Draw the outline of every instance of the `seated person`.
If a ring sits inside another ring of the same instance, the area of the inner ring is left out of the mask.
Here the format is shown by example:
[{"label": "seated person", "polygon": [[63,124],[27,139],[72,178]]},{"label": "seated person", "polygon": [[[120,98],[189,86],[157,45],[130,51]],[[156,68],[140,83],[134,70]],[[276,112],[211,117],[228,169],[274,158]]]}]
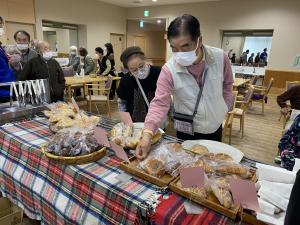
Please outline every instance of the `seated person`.
[{"label": "seated person", "polygon": [[277,97],[277,102],[278,104],[281,108],[281,112],[283,115],[287,115],[289,111],[286,101],[290,101],[291,105],[291,108],[294,109],[300,110],[300,85],[297,85],[292,87],[282,94]]},{"label": "seated person", "polygon": [[77,47],[75,46],[71,46],[70,49],[69,59],[69,63],[68,63],[67,67],[71,67],[74,71],[77,71],[78,68],[80,63],[80,58],[77,54]]},{"label": "seated person", "polygon": [[38,57],[32,59],[28,62],[23,70],[19,79],[22,81],[26,80],[45,79],[49,79],[49,87],[51,102],[63,101],[65,85],[65,80],[63,72],[59,64],[56,60],[52,58],[53,55],[50,49],[49,43],[42,41],[37,44]]},{"label": "seated person", "polygon": [[22,54],[21,55],[21,66],[16,68],[12,66],[13,69],[18,80],[18,77],[22,70],[31,59],[37,57],[37,52],[32,49],[31,49],[29,45],[30,43],[30,35],[27,31],[23,30],[17,30],[19,31],[15,32],[14,37],[17,47]]},{"label": "seated person", "polygon": [[112,68],[110,60],[105,56],[104,55],[104,50],[100,47],[96,47],[95,50],[96,57],[98,64],[98,69],[96,73],[102,76],[106,76],[110,74],[111,75],[115,76],[114,71],[113,73]]},{"label": "seated person", "polygon": [[[145,55],[139,47],[128,47],[122,54],[120,58],[124,66],[124,68],[128,69],[128,73],[124,75],[121,79],[120,84],[116,91],[119,98],[121,99],[119,103],[124,103],[124,99],[126,102],[126,111],[130,113],[134,122],[144,122],[146,115],[148,111],[148,106],[138,85],[137,81],[139,81],[149,103],[154,97],[156,89],[156,85],[161,69],[160,67],[152,66],[146,63]],[[124,111],[123,106],[122,109]]]},{"label": "seated person", "polygon": [[77,73],[80,74],[82,67],[84,70],[84,75],[88,75],[95,72],[95,64],[92,58],[88,55],[88,51],[84,48],[82,46],[79,50],[80,60],[80,65],[78,66]]},{"label": "seated person", "polygon": [[[7,54],[2,46],[1,40],[0,42],[0,83],[10,82],[15,81],[15,77],[13,71],[9,67]],[[4,86],[0,87],[0,103],[9,102],[10,98],[10,87],[2,87]],[[1,16],[0,17],[0,38],[3,36],[4,32],[3,24],[3,20]]]},{"label": "seated person", "polygon": [[281,166],[287,169],[292,171],[295,163],[295,158],[300,158],[300,115],[298,115],[295,119],[292,125],[288,131],[284,134],[279,143],[278,147],[280,152],[281,162]]}]

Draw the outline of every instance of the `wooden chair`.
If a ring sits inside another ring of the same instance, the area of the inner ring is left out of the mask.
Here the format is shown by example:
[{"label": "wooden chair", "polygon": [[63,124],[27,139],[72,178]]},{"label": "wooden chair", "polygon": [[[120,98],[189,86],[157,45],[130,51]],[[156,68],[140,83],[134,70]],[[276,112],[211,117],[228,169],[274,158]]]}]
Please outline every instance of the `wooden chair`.
[{"label": "wooden chair", "polygon": [[229,109],[229,113],[228,111],[226,119],[223,124],[222,135],[222,140],[223,144],[225,142],[225,138],[227,134],[227,131],[229,131],[228,134],[229,140],[229,144],[231,144],[232,132],[232,127],[234,115],[236,111],[235,107],[236,103],[237,96],[238,92],[237,91],[233,91],[232,99],[230,108]]},{"label": "wooden chair", "polygon": [[251,104],[251,100],[254,92],[254,86],[249,86],[249,88],[243,99],[244,100],[236,101],[236,105],[239,107],[236,107],[236,110],[234,114],[234,118],[236,118],[240,119],[240,129],[242,133],[241,135],[242,139],[244,135],[244,128],[245,118],[245,114],[248,109],[250,104]]},{"label": "wooden chair", "polygon": [[[101,84],[86,84],[85,87],[87,91],[88,89],[88,96],[86,97],[88,108],[88,109],[91,113],[92,109],[92,102],[106,103],[107,109],[107,113],[109,117],[111,117],[110,108],[110,104],[109,95],[112,85],[113,77],[109,75],[108,78],[108,79],[105,83],[105,85]],[[98,108],[96,104],[95,105],[97,110],[100,115]]]},{"label": "wooden chair", "polygon": [[286,81],[286,90],[288,90],[293,87],[299,85],[300,85],[300,81]]},{"label": "wooden chair", "polygon": [[254,92],[255,92],[253,96],[252,97],[252,102],[258,102],[262,104],[262,114],[264,114],[264,111],[265,103],[267,99],[268,94],[273,84],[274,78],[272,77],[269,82],[267,86],[254,86]]}]

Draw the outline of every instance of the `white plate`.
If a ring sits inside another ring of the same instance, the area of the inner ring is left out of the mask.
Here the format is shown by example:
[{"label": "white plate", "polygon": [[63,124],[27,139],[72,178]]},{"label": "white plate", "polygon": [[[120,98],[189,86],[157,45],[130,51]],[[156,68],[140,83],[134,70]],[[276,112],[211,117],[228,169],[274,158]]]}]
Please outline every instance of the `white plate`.
[{"label": "white plate", "polygon": [[[137,122],[133,123],[134,130],[135,129],[143,129],[144,127],[144,123],[142,122]],[[161,129],[159,128],[160,133],[162,134],[166,133]]]},{"label": "white plate", "polygon": [[202,145],[208,148],[208,151],[212,153],[223,153],[227,154],[232,157],[235,162],[238,163],[241,161],[244,156],[244,154],[239,150],[227,144],[219,142],[207,140],[187,140],[182,143],[183,148],[189,150],[187,149],[191,149],[193,145],[197,144]]}]

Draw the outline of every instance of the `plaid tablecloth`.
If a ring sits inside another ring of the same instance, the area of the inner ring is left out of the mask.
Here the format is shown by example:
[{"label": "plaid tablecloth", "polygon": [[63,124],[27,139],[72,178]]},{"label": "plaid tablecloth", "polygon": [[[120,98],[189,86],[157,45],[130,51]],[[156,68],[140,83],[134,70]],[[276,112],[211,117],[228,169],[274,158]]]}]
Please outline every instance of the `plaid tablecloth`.
[{"label": "plaid tablecloth", "polygon": [[138,209],[144,206],[141,204],[156,192],[157,187],[147,182],[141,180],[137,178],[132,178],[128,183],[122,183],[115,178],[122,172],[117,168],[120,162],[117,158],[107,156],[96,162],[83,165],[61,165],[48,160],[42,154],[40,150],[40,145],[46,142],[48,138],[52,134],[45,119],[39,118],[33,120],[7,125],[0,127],[0,189],[4,195],[8,197],[15,203],[19,205],[30,218],[34,219],[41,220],[42,224],[49,224],[53,225],[66,224],[94,225],[99,224],[135,224],[139,223],[138,217],[139,213]]},{"label": "plaid tablecloth", "polygon": [[[47,120],[43,118],[36,118],[31,120],[0,126],[0,191],[21,207],[28,216],[33,219],[41,220],[42,224],[49,224],[53,225],[68,224],[92,225],[101,224],[133,224],[148,223],[142,215],[148,212],[149,207],[148,200],[152,197],[157,196],[158,187],[138,178],[132,177],[129,182],[123,183],[115,178],[122,172],[118,168],[120,161],[111,154],[94,163],[82,165],[61,165],[48,160],[41,153],[40,146],[47,141],[52,134],[48,127]],[[222,225],[230,222],[226,217],[207,209],[200,215],[187,215],[183,207],[184,198],[174,194],[168,199],[161,199],[161,202],[152,214],[150,221],[155,224],[215,224]],[[104,119],[99,125],[108,130],[117,122]],[[167,135],[163,138],[170,141],[179,141],[175,138]],[[252,166],[254,162],[246,159],[242,163]]]}]

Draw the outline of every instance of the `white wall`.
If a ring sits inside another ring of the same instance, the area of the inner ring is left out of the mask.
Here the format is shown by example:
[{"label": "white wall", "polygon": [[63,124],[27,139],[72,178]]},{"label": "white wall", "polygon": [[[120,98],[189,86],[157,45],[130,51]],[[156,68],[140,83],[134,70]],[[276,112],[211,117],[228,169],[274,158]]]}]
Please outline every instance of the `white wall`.
[{"label": "white wall", "polygon": [[[232,0],[221,1],[200,3],[188,4],[165,6],[147,7],[152,17],[157,17],[168,18],[170,22],[176,17],[185,13],[191,14],[195,16],[200,20],[204,43],[218,47],[221,47],[221,30],[234,30],[257,29],[274,29],[274,33],[269,61],[269,67],[279,69],[293,69],[292,65],[295,55],[300,53],[300,46],[299,42],[300,32],[300,0],[254,0],[250,1]],[[143,14],[144,6],[137,8],[132,8],[128,9],[128,18],[140,18]],[[168,52],[170,55],[170,48]]]},{"label": "white wall", "polygon": [[164,27],[160,27],[157,25],[146,23],[144,24],[144,28],[139,28],[139,23],[140,22],[136,21],[129,20],[127,24],[127,47],[134,46],[134,37],[137,36],[144,36],[145,38],[145,45],[146,47],[145,54],[147,58],[153,58],[164,59],[165,57],[166,41],[164,38],[165,30],[164,32]]},{"label": "white wall", "polygon": [[[69,23],[73,24],[86,25],[86,41],[79,40],[80,45],[81,44],[87,43],[87,48],[90,55],[94,55],[94,48],[97,46],[103,46],[105,43],[110,41],[110,33],[115,33],[126,34],[126,9],[119,7],[103,3],[96,0],[53,0],[49,1],[43,0],[35,0],[36,12],[36,17],[37,39],[43,39],[42,26],[42,21],[43,19],[52,21]],[[84,25],[80,27],[84,29]],[[85,37],[81,37],[79,38],[84,39]]]}]

